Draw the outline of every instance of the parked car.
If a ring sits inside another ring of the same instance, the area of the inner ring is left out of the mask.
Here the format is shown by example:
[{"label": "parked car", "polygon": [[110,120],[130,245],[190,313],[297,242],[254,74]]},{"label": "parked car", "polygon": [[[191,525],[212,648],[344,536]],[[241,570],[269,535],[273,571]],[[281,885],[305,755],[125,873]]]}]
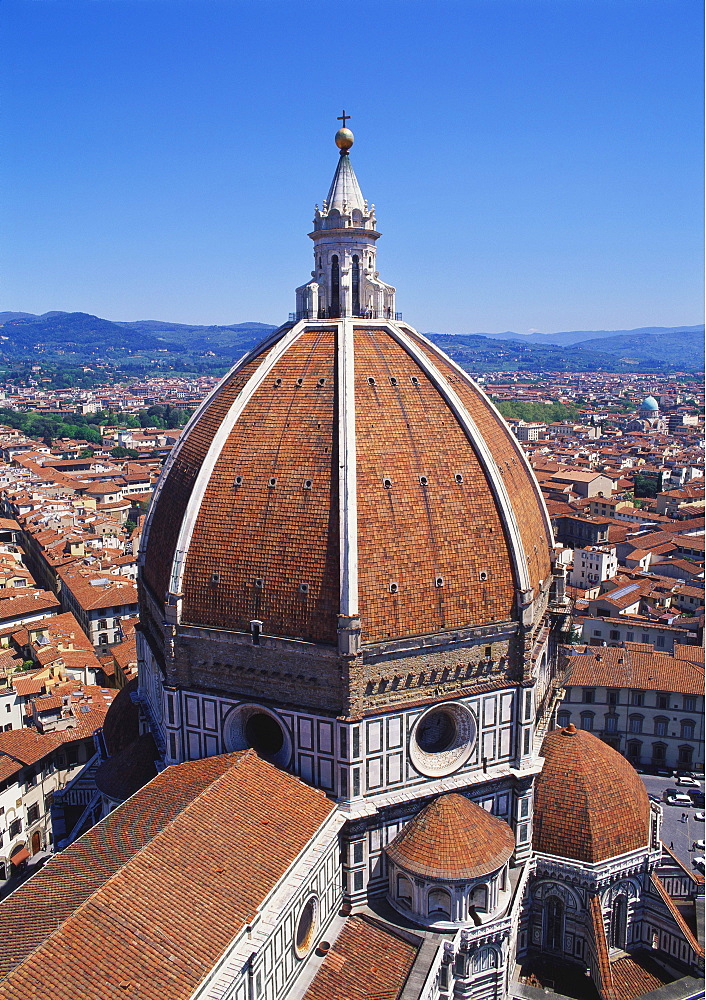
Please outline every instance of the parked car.
[{"label": "parked car", "polygon": [[696,841],[695,840],[692,850],[697,850],[702,851],[706,850],[706,842],[704,839],[700,839]]},{"label": "parked car", "polygon": [[692,802],[695,806],[703,808],[706,803],[706,798],[703,790],[699,789],[690,789],[688,792]]},{"label": "parked car", "polygon": [[703,872],[706,870],[706,859],[702,856],[696,856],[692,858],[692,865],[700,871]]},{"label": "parked car", "polygon": [[689,775],[682,775],[677,778],[676,784],[679,786],[686,786],[700,788],[700,783],[696,779]]},{"label": "parked car", "polygon": [[650,793],[649,792],[648,797],[652,802],[659,803],[661,803],[662,800],[660,796]]},{"label": "parked car", "polygon": [[672,772],[664,768],[657,768],[654,772],[656,776],[665,777],[672,777]]},{"label": "parked car", "polygon": [[693,814],[693,819],[698,822],[704,822],[706,819],[706,813],[702,811],[698,811]]},{"label": "parked car", "polygon": [[665,800],[669,805],[689,807],[692,805],[692,801],[686,793],[678,792],[676,794],[665,796]]}]

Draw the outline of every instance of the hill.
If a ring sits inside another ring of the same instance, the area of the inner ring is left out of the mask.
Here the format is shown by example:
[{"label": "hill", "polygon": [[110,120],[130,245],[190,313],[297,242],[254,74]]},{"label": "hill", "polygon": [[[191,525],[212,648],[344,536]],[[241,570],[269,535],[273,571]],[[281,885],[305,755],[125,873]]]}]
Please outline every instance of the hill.
[{"label": "hill", "polygon": [[[276,327],[257,322],[204,326],[149,320],[114,322],[90,314],[53,311],[39,316],[23,313],[0,312],[0,359],[7,364],[35,361],[62,365],[105,364],[134,374],[151,365],[181,371],[220,371],[258,343]],[[652,327],[629,332],[606,331],[524,336],[513,334],[490,336],[479,334],[457,335],[429,333],[430,337],[471,373],[518,370],[539,372],[578,371],[700,372],[704,364],[703,327],[663,328]],[[569,338],[565,344],[548,343],[546,338]]]}]

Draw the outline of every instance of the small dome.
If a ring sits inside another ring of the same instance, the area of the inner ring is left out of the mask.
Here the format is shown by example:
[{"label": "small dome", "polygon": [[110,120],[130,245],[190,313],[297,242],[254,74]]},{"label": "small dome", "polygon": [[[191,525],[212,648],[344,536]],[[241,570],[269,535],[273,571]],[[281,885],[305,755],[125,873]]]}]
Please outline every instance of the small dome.
[{"label": "small dome", "polygon": [[505,821],[489,813],[460,794],[450,793],[436,798],[405,826],[385,851],[392,861],[408,871],[426,878],[450,881],[460,881],[485,876],[501,868],[512,856],[515,846],[513,831]]},{"label": "small dome", "polygon": [[123,802],[155,777],[157,773],[155,762],[160,756],[151,733],[147,733],[140,736],[100,765],[95,774],[96,787],[101,793],[118,802]]},{"label": "small dome", "polygon": [[630,763],[617,752],[592,734],[571,726],[548,733],[542,748],[544,767],[535,785],[534,802],[534,849],[545,853],[590,863],[596,863],[646,846],[649,842],[650,804],[643,782]]},{"label": "small dome", "polygon": [[108,753],[112,756],[118,753],[133,742],[139,735],[139,709],[130,696],[138,691],[138,679],[134,678],[116,694],[108,710],[103,725],[103,736]]},{"label": "small dome", "polygon": [[640,409],[643,410],[658,411],[659,407],[657,400],[652,396],[647,396],[640,405]]}]

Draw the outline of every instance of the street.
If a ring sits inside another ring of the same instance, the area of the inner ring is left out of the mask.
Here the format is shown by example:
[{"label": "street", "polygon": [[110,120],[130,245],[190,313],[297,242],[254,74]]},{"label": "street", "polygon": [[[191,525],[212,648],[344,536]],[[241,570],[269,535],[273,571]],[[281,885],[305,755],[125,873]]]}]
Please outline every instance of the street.
[{"label": "street", "polygon": [[[683,863],[692,871],[691,858],[697,855],[704,855],[703,851],[689,851],[693,842],[704,838],[704,822],[694,820],[696,812],[704,812],[703,808],[669,805],[662,799],[665,788],[676,788],[680,791],[689,792],[686,787],[677,786],[675,778],[658,777],[642,773],[641,777],[649,794],[658,796],[663,808],[662,841],[674,851]],[[681,818],[685,813],[687,818],[682,822]],[[703,781],[699,785],[703,789]]]}]

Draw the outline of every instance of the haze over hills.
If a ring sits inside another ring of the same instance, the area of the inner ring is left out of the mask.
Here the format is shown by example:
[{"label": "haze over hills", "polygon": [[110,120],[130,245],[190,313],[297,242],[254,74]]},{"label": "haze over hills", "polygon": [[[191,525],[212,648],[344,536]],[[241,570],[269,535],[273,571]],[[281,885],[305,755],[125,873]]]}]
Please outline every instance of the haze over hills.
[{"label": "haze over hills", "polygon": [[[116,322],[87,314],[52,311],[39,316],[20,312],[0,312],[0,356],[7,363],[38,359],[38,355],[51,362],[80,363],[89,360],[122,364],[129,361],[132,368],[141,364],[166,363],[171,356],[181,369],[205,362],[215,367],[231,363],[276,328],[256,321],[220,326],[203,326],[152,320]],[[554,334],[426,334],[471,372],[499,370],[697,372],[704,368],[704,325],[672,327],[649,327],[626,331],[571,331]]]},{"label": "haze over hills", "polygon": [[558,345],[562,346],[624,336],[638,337],[668,335],[675,333],[704,333],[704,324],[694,326],[666,327],[646,327],[627,330],[575,331],[551,333],[543,333],[536,331],[526,334],[520,334],[513,332],[495,333],[479,333],[478,335],[492,339],[507,340],[516,340],[526,343],[531,343],[545,345]]}]

